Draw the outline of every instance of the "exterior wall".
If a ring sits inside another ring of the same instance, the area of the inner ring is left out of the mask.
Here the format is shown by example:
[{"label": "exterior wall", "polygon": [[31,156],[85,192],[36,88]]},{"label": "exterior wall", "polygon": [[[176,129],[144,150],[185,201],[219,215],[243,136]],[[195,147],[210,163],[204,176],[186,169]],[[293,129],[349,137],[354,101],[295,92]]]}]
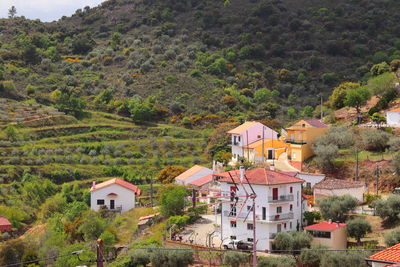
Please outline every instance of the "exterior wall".
[{"label": "exterior wall", "polygon": [[341,196],[342,195],[349,194],[356,198],[359,202],[363,202],[363,196],[367,191],[365,186],[361,187],[343,189],[335,189],[331,190],[327,189],[322,189],[314,188],[314,197],[315,201],[319,198],[326,196],[335,195]]},{"label": "exterior wall", "polygon": [[390,126],[395,126],[400,127],[400,112],[387,112],[386,116],[387,124]]},{"label": "exterior wall", "polygon": [[[268,154],[268,150],[274,150],[274,158],[277,159],[278,159],[280,155],[286,151],[287,143],[286,145],[283,141],[277,140],[269,140],[264,142],[264,148],[265,158],[267,158]],[[261,161],[262,157],[262,152],[263,148],[262,147],[262,142],[260,145],[254,148],[255,158],[259,158]]]},{"label": "exterior wall", "polygon": [[[95,211],[99,210],[100,205],[97,205],[97,199],[105,199],[105,204],[109,209],[110,205],[110,200],[115,200],[115,207],[122,206],[121,212],[125,212],[135,208],[135,194],[134,192],[119,185],[115,184],[99,189],[95,191],[91,192],[91,209]],[[114,193],[118,195],[114,197],[106,196],[111,193]]]},{"label": "exterior wall", "polygon": [[315,184],[321,181],[325,178],[325,175],[323,174],[315,174],[303,173],[299,173],[295,176],[301,179],[305,180],[303,186],[306,186],[308,182],[309,183],[311,184],[311,187],[314,187]]},{"label": "exterior wall", "polygon": [[[301,183],[291,183],[293,184],[273,185],[269,186],[265,185],[256,185],[252,184],[253,188],[257,195],[255,206],[256,218],[256,227],[257,249],[264,250],[270,250],[273,239],[269,235],[277,234],[279,224],[282,232],[291,231],[295,231],[301,228],[302,218],[301,195]],[[225,203],[222,204],[222,238],[226,240],[235,235],[238,240],[246,240],[253,237],[253,230],[247,230],[247,224],[253,222],[253,212],[250,212],[245,222],[244,219],[248,213],[247,206],[252,206],[252,200],[248,199],[240,213],[240,209],[245,199],[240,197],[236,207],[237,218],[234,216],[227,217],[231,211],[230,204],[235,202]],[[268,199],[272,197],[273,188],[278,188],[278,196],[292,195],[294,199],[275,203],[269,202]],[[233,184],[224,182],[221,182],[221,192],[229,191]],[[238,188],[237,195],[241,196],[245,195],[242,185],[238,184]],[[266,207],[266,219],[264,220],[262,216],[262,208]],[[236,221],[237,227],[231,227],[230,221]],[[277,214],[283,219],[275,220],[271,220],[270,216],[275,219]],[[244,184],[244,188],[249,192],[252,192],[248,185]],[[293,214],[293,217],[285,219],[286,214]],[[282,213],[277,213],[277,207],[281,207]],[[293,187],[293,194],[290,194],[290,187]],[[228,197],[230,193],[223,193]],[[292,205],[292,211],[290,211],[290,205]]]},{"label": "exterior wall", "polygon": [[376,262],[369,261],[371,264],[372,262],[372,267],[379,267],[390,266],[390,263],[386,263]]},{"label": "exterior wall", "polygon": [[195,180],[203,177],[213,173],[212,169],[204,168],[199,171],[195,173],[190,176],[185,180],[184,181],[180,180],[176,180],[176,182],[177,184],[186,185]]},{"label": "exterior wall", "polygon": [[331,232],[331,238],[322,238],[314,237],[312,240],[312,245],[323,245],[328,247],[332,249],[346,249],[347,247],[347,234],[345,226],[340,228]]}]

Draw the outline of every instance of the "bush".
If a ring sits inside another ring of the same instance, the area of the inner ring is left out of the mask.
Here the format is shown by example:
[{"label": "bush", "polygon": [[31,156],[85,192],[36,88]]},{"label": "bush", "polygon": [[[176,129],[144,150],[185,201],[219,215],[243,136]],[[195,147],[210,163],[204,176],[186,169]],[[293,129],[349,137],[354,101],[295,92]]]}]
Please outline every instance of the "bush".
[{"label": "bush", "polygon": [[396,228],[390,232],[386,233],[384,236],[385,243],[388,247],[393,246],[399,243],[400,243],[400,227],[398,227]]},{"label": "bush", "polygon": [[334,160],[338,155],[339,148],[335,145],[333,144],[325,145],[317,143],[313,145],[313,150],[316,156],[315,156],[314,160],[319,167],[325,170],[331,170],[334,168],[335,164],[334,165]]},{"label": "bush", "polygon": [[[295,258],[287,256],[282,256],[278,257],[274,256],[270,256],[272,257],[259,257],[258,260],[257,267],[289,267],[296,266],[296,262]],[[308,266],[311,267],[313,266]]]},{"label": "bush", "polygon": [[160,211],[163,216],[167,217],[179,215],[183,215],[183,211],[185,206],[185,198],[188,194],[186,190],[184,188],[177,186],[172,186],[165,188],[165,190],[160,196]]},{"label": "bush", "polygon": [[276,250],[282,250],[286,251],[293,250],[301,250],[302,248],[306,248],[310,247],[312,237],[309,233],[305,232],[281,232],[276,235],[273,245]]},{"label": "bush", "polygon": [[383,219],[391,222],[395,222],[400,220],[400,195],[394,194],[392,194],[385,200],[380,199],[373,202],[373,206],[375,207],[376,213],[379,216]]},{"label": "bush", "polygon": [[175,177],[176,177],[182,173],[187,170],[187,169],[181,166],[166,166],[166,167],[162,169],[159,173],[157,177],[160,182],[164,184],[171,183],[174,181]]},{"label": "bush", "polygon": [[372,130],[364,130],[361,135],[363,145],[366,150],[373,151],[383,151],[388,147],[388,143],[392,135],[386,132],[379,130],[374,130],[370,129]]},{"label": "bush", "polygon": [[346,214],[355,209],[358,203],[357,199],[348,194],[341,196],[329,196],[322,199],[317,203],[320,209],[322,217],[326,220],[330,219],[335,222],[337,221],[344,222],[346,218]]},{"label": "bush", "polygon": [[301,250],[300,259],[301,263],[309,267],[320,267],[321,261],[324,256],[325,256],[326,252],[324,251],[317,251],[320,250],[328,249],[328,248],[324,246],[314,246],[310,248],[312,249],[306,248]]},{"label": "bush", "polygon": [[223,263],[225,265],[235,267],[239,267],[240,265],[245,264],[249,262],[249,255],[241,252],[227,252],[224,254]]},{"label": "bush", "polygon": [[157,267],[162,267],[169,266],[171,267],[176,266],[180,266],[185,267],[193,263],[193,252],[188,250],[166,250],[159,249],[152,251],[150,258],[151,264],[152,266]]},{"label": "bush", "polygon": [[368,233],[371,233],[372,229],[370,223],[363,218],[359,217],[354,219],[347,222],[347,224],[346,229],[350,237],[352,237],[356,239],[358,243],[360,243],[362,238]]}]

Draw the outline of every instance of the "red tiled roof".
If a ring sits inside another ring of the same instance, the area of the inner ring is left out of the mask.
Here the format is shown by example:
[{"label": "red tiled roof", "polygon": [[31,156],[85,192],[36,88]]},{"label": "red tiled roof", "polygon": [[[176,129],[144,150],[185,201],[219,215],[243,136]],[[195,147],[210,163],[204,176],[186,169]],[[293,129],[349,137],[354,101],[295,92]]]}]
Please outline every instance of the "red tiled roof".
[{"label": "red tiled roof", "polygon": [[337,189],[356,188],[365,186],[365,183],[357,181],[351,181],[338,179],[332,178],[326,178],[316,184],[315,183],[314,189],[328,189],[332,190]]},{"label": "red tiled roof", "polygon": [[154,217],[160,215],[159,211],[158,213],[153,214],[145,216],[140,217],[139,220],[139,221],[149,219]]},{"label": "red tiled roof", "polygon": [[121,186],[125,188],[135,192],[136,195],[140,195],[140,190],[137,186],[130,183],[121,179],[117,178],[114,178],[112,179],[96,185],[90,189],[90,192],[92,192],[106,187],[111,185],[116,184]]},{"label": "red tiled roof", "polygon": [[5,217],[0,217],[0,225],[3,226],[11,226],[11,224],[7,218]]},{"label": "red tiled roof", "polygon": [[209,174],[211,175],[207,175],[203,177],[197,179],[189,183],[190,185],[199,186],[199,187],[204,185],[212,181],[213,179],[213,174]]},{"label": "red tiled roof", "polygon": [[305,122],[306,122],[312,126],[318,128],[328,128],[328,126],[320,121],[318,120],[305,120]]},{"label": "red tiled roof", "polygon": [[383,261],[389,263],[400,263],[400,243],[388,248],[390,249],[383,250],[377,253],[370,256],[367,260],[374,261],[374,260]]},{"label": "red tiled roof", "polygon": [[393,109],[386,112],[397,112],[395,113],[400,112],[400,107]]},{"label": "red tiled roof", "polygon": [[[284,173],[270,170],[263,168],[254,168],[256,169],[246,170],[245,174],[251,184],[273,185],[280,184],[296,183],[300,183],[304,182],[304,180],[288,175]],[[218,181],[223,182],[230,182],[232,181],[230,177],[228,172],[223,172],[225,173],[213,174],[218,177],[223,177]],[[236,182],[240,182],[240,170],[235,170],[230,172],[235,181]],[[247,183],[246,180],[243,180],[244,183]]]},{"label": "red tiled roof", "polygon": [[342,227],[345,227],[346,225],[347,224],[332,222],[328,222],[324,221],[317,224],[312,225],[305,227],[304,228],[304,229],[309,230],[313,230],[329,232],[333,231]]}]

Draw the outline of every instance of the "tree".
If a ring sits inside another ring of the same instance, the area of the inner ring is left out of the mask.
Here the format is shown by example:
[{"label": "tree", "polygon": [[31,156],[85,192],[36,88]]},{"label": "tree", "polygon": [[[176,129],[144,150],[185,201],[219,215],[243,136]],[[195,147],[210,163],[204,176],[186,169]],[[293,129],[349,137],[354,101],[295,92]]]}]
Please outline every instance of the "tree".
[{"label": "tree", "polygon": [[349,235],[351,237],[355,238],[358,243],[360,243],[362,238],[368,233],[371,233],[372,229],[370,223],[363,218],[362,217],[358,217],[354,219],[347,222],[346,228]]},{"label": "tree", "polygon": [[316,156],[314,160],[319,167],[325,170],[331,170],[333,169],[335,165],[334,161],[338,154],[339,149],[336,145],[332,144],[326,145],[317,143],[312,146],[314,152]]},{"label": "tree", "polygon": [[341,149],[347,148],[351,147],[354,143],[355,136],[354,135],[351,128],[344,126],[340,126],[336,127],[330,127],[327,133],[319,137],[317,141],[316,145],[322,145],[326,146],[330,145],[334,145]]},{"label": "tree", "polygon": [[160,182],[164,184],[168,184],[174,182],[175,177],[176,177],[187,170],[187,169],[181,166],[166,166],[160,171],[157,177],[157,178]]},{"label": "tree", "polygon": [[379,151],[383,152],[388,146],[389,140],[391,139],[392,135],[384,131],[378,130],[368,129],[370,130],[366,130],[362,131],[361,135],[362,143],[365,149],[371,151]]},{"label": "tree", "polygon": [[321,219],[321,213],[318,211],[305,211],[303,215],[304,215],[304,219],[307,221],[307,225],[311,225],[315,223],[315,221],[317,221]]},{"label": "tree", "polygon": [[296,266],[296,262],[295,258],[287,256],[283,256],[277,257],[273,256],[271,257],[259,257],[258,260],[257,267],[289,267]]},{"label": "tree", "polygon": [[274,240],[274,248],[277,250],[300,250],[304,248],[310,247],[312,237],[309,233],[305,232],[282,232],[277,234]]},{"label": "tree", "polygon": [[17,13],[16,7],[15,6],[11,6],[8,11],[8,17],[12,19],[13,18],[14,18]]},{"label": "tree", "polygon": [[77,266],[82,265],[82,263],[81,259],[83,260],[87,260],[95,258],[95,254],[94,252],[90,250],[82,244],[78,243],[72,245],[63,247],[61,251],[60,250],[60,255],[64,255],[69,254],[73,252],[83,250],[83,252],[79,255],[79,259],[77,256],[63,257],[58,258],[54,263],[54,267],[73,267]]},{"label": "tree", "polygon": [[179,215],[183,215],[183,213],[185,206],[185,198],[188,194],[185,188],[179,186],[173,185],[170,186],[165,188],[165,190],[160,196],[160,210],[162,215],[166,217],[169,217]]},{"label": "tree", "polygon": [[0,216],[6,217],[10,222],[11,223],[13,228],[20,228],[22,227],[24,222],[28,219],[28,215],[23,211],[22,210],[11,207],[4,206],[0,206]]},{"label": "tree", "polygon": [[375,209],[377,215],[381,217],[383,219],[390,222],[395,222],[400,220],[400,195],[395,194],[391,194],[386,200],[381,199],[377,200],[372,204]]},{"label": "tree", "polygon": [[11,125],[7,126],[4,130],[4,131],[6,135],[8,140],[13,142],[17,141],[17,130],[12,126]]},{"label": "tree", "polygon": [[155,267],[171,267],[180,266],[185,267],[193,263],[193,253],[192,251],[184,250],[165,250],[160,249],[160,250],[153,250],[150,256],[151,265]]},{"label": "tree", "polygon": [[239,267],[242,264],[244,264],[248,262],[249,260],[249,255],[241,252],[228,252],[224,254],[224,256],[223,261],[224,265],[235,267]]},{"label": "tree", "polygon": [[85,241],[92,241],[98,239],[106,227],[107,226],[107,222],[102,218],[92,211],[89,211],[85,214],[83,223],[79,226],[78,231],[83,234]]},{"label": "tree", "polygon": [[150,98],[146,98],[144,101],[137,97],[133,97],[129,102],[128,106],[130,111],[131,119],[135,122],[147,122],[155,118],[156,112]]},{"label": "tree", "polygon": [[395,173],[399,178],[400,174],[400,153],[396,153],[392,160],[391,165]]},{"label": "tree", "polygon": [[375,76],[380,75],[386,72],[389,72],[390,70],[390,69],[389,65],[385,62],[381,62],[381,63],[373,65],[370,70],[370,73]]},{"label": "tree", "polygon": [[322,217],[327,220],[330,219],[335,222],[337,221],[344,222],[346,218],[346,214],[353,210],[357,205],[358,202],[357,199],[350,195],[346,194],[347,195],[337,196],[335,195],[326,197],[318,201],[318,206],[319,206]]},{"label": "tree", "polygon": [[70,88],[66,87],[65,87],[60,90],[55,90],[52,94],[53,99],[57,102],[56,107],[60,110],[68,114],[70,114],[78,118],[82,117],[84,113],[84,109],[86,108],[86,103],[84,99],[78,95],[79,94]]},{"label": "tree", "polygon": [[313,107],[308,105],[309,106],[304,107],[304,108],[301,113],[301,116],[307,118],[311,118],[313,115],[314,110]]},{"label": "tree", "polygon": [[381,128],[381,124],[386,122],[386,118],[377,112],[374,113],[374,114],[370,116],[371,119],[374,123],[378,125],[378,128]]},{"label": "tree", "polygon": [[29,45],[23,50],[22,54],[22,58],[24,59],[26,63],[35,65],[40,63],[41,61],[41,57],[38,48],[36,48],[33,44]]},{"label": "tree", "polygon": [[110,103],[113,99],[113,94],[110,90],[106,89],[105,89],[99,93],[94,100],[95,105],[99,108],[103,108]]},{"label": "tree", "polygon": [[389,232],[384,235],[385,244],[389,247],[397,244],[400,243],[400,227],[398,227]]},{"label": "tree", "polygon": [[2,266],[5,265],[14,264],[18,262],[21,262],[21,260],[28,245],[22,240],[24,239],[13,239],[8,241],[4,242],[0,248],[0,263]]},{"label": "tree", "polygon": [[296,114],[296,110],[292,107],[289,107],[287,111],[287,115],[290,119],[294,119],[295,118],[297,113]]},{"label": "tree", "polygon": [[321,261],[324,256],[325,256],[326,252],[322,250],[328,249],[329,248],[321,245],[317,245],[319,246],[313,246],[310,248],[306,248],[302,249],[300,256],[300,260],[302,264],[306,265],[309,267],[320,267]]},{"label": "tree", "polygon": [[361,112],[361,107],[365,105],[370,98],[371,96],[370,91],[365,87],[357,87],[359,88],[352,89],[348,91],[347,91],[344,103],[346,106],[353,107],[354,107],[359,115]]},{"label": "tree", "polygon": [[273,96],[273,92],[271,90],[264,88],[262,88],[258,90],[254,93],[254,99],[258,104],[265,103],[269,101],[270,101]]},{"label": "tree", "polygon": [[82,33],[75,35],[72,41],[71,48],[72,48],[72,52],[76,54],[85,54],[91,51],[96,44],[96,43],[92,38],[90,33],[89,32],[85,32],[83,33]]},{"label": "tree", "polygon": [[226,133],[230,130],[238,126],[240,124],[236,122],[233,123],[229,122],[227,123],[223,123],[216,126],[214,131],[209,135],[208,139],[208,143],[206,149],[207,154],[212,158],[213,158],[216,153],[220,151],[229,152],[230,150],[229,144],[231,140],[230,138],[230,134]]},{"label": "tree", "polygon": [[336,109],[344,108],[345,104],[345,102],[344,104],[346,98],[347,92],[353,89],[360,87],[360,84],[356,83],[348,82],[346,82],[341,84],[333,90],[333,92],[329,99],[330,105],[332,107]]},{"label": "tree", "polygon": [[365,267],[365,258],[366,258],[371,254],[370,252],[350,251],[348,252],[337,252],[325,253],[323,257],[321,259],[321,263],[320,267],[331,267],[335,266],[348,267]]}]

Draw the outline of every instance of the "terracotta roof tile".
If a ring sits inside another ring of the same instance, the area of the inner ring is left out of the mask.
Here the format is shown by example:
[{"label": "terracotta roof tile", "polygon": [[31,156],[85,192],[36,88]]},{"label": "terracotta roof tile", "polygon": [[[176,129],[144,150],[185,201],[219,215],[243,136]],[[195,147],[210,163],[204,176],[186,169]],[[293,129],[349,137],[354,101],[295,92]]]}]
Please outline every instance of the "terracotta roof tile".
[{"label": "terracotta roof tile", "polygon": [[[304,182],[304,180],[276,171],[269,170],[264,168],[254,168],[256,169],[246,170],[245,174],[251,184],[273,185],[280,184],[296,183],[300,183]],[[233,170],[235,171],[213,174],[218,177],[223,177],[218,181],[223,182],[230,182],[232,181],[229,175],[230,172],[236,183],[237,182],[240,182],[240,170]],[[247,183],[245,179],[243,182]]]},{"label": "terracotta roof tile", "polygon": [[306,122],[312,126],[318,128],[328,128],[328,126],[322,122],[318,120],[305,120],[305,122]]},{"label": "terracotta roof tile", "polygon": [[335,230],[346,226],[346,224],[340,223],[323,221],[317,224],[312,225],[304,227],[304,229],[309,230],[314,230],[321,231],[330,232]]},{"label": "terracotta roof tile", "polygon": [[252,121],[246,121],[246,122],[235,128],[229,131],[228,132],[228,133],[233,134],[240,134],[245,131],[249,129],[251,127],[255,125],[260,122]]},{"label": "terracotta roof tile", "polygon": [[393,109],[386,112],[400,112],[400,107]]},{"label": "terracotta roof tile", "polygon": [[0,225],[3,226],[10,226],[11,224],[7,218],[5,217],[0,217]]},{"label": "terracotta roof tile", "polygon": [[330,178],[325,178],[325,179],[315,184],[314,188],[317,189],[339,189],[352,188],[356,188],[365,186],[365,183],[361,182],[351,181],[338,179]]},{"label": "terracotta roof tile", "polygon": [[368,260],[373,261],[375,260],[382,261],[389,263],[400,263],[400,243],[388,248],[390,249],[383,250],[374,254],[369,257],[368,256]]},{"label": "terracotta roof tile", "polygon": [[213,181],[213,174],[209,174],[211,175],[207,175],[203,177],[197,179],[189,183],[190,185],[199,186],[199,187],[204,185],[212,181]]},{"label": "terracotta roof tile", "polygon": [[[194,166],[182,173],[175,178],[175,180],[184,181],[187,179],[191,176],[203,170],[204,169],[209,169],[205,167],[200,165],[194,165]],[[210,168],[209,170],[211,171]]]},{"label": "terracotta roof tile", "polygon": [[130,183],[121,179],[117,178],[114,178],[96,185],[90,189],[90,193],[91,192],[116,184],[121,186],[125,188],[135,192],[136,195],[140,195],[140,190],[137,186]]}]

